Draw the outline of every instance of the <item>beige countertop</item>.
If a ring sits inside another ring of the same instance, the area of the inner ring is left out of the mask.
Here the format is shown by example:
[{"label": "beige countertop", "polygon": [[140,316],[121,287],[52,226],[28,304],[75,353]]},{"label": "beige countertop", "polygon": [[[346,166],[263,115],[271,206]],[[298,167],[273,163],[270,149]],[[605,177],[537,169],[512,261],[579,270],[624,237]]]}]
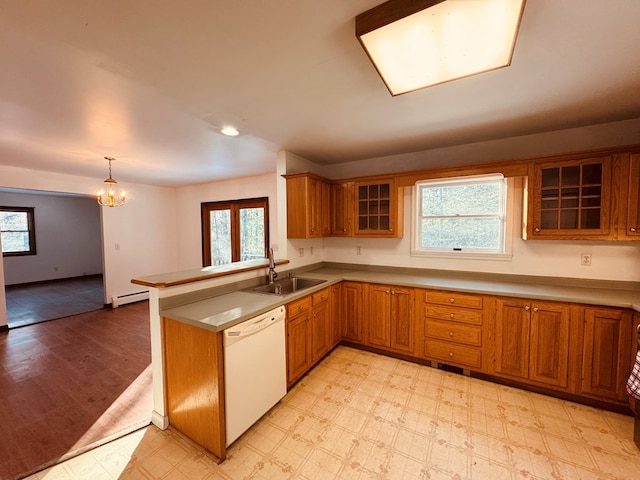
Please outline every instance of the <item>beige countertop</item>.
[{"label": "beige countertop", "polygon": [[427,288],[510,297],[516,297],[633,309],[640,312],[640,284],[628,282],[586,281],[571,279],[486,274],[410,269],[364,267],[360,268],[351,266],[344,268],[332,266],[324,266],[302,273],[298,276],[327,280],[323,284],[282,297],[248,292],[242,290],[224,294],[161,310],[160,315],[213,331],[221,331],[269,310],[344,280],[412,287]]}]

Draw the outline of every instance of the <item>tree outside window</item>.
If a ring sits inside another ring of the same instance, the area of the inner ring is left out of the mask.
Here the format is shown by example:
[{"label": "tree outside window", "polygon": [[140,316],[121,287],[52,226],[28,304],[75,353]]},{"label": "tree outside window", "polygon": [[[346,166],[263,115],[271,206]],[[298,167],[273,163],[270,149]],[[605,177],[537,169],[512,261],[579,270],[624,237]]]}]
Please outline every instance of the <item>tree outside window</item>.
[{"label": "tree outside window", "polygon": [[0,231],[2,247],[2,256],[36,255],[34,215],[34,207],[0,207],[0,208]]},{"label": "tree outside window", "polygon": [[201,204],[203,249],[203,266],[227,264],[233,262],[263,258],[267,257],[268,239],[268,197],[218,202],[207,202]]}]

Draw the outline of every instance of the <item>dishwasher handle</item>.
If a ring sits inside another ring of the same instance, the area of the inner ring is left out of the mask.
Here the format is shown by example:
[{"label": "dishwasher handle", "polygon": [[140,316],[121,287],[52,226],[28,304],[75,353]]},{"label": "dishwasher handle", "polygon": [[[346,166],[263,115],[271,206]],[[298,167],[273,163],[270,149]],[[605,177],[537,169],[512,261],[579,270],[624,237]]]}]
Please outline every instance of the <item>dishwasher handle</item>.
[{"label": "dishwasher handle", "polygon": [[284,319],[284,308],[280,307],[267,313],[244,322],[224,330],[224,337],[225,341],[249,336],[255,334]]}]

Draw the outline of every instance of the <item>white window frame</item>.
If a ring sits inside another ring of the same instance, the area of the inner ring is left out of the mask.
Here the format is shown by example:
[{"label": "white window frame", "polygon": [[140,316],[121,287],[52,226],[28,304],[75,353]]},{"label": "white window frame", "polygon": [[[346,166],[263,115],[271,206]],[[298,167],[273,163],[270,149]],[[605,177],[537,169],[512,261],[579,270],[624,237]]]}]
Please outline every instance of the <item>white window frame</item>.
[{"label": "white window frame", "polygon": [[[413,191],[412,234],[411,249],[411,256],[427,257],[473,259],[512,260],[512,236],[515,200],[513,179],[505,177],[501,174],[491,174],[489,175],[482,175],[418,181],[414,186]],[[422,188],[436,186],[492,183],[497,181],[503,182],[499,219],[500,219],[500,239],[501,247],[495,250],[491,249],[456,250],[452,248],[422,248],[421,235],[422,205],[421,207]]]}]

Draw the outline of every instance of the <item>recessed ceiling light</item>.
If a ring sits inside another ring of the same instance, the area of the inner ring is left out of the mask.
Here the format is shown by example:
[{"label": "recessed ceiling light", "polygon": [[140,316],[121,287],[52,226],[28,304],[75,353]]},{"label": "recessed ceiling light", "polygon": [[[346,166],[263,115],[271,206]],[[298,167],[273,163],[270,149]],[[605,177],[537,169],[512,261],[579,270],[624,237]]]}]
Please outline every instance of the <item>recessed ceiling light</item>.
[{"label": "recessed ceiling light", "polygon": [[231,126],[225,126],[221,128],[221,133],[228,136],[235,136],[239,135],[239,132],[235,127]]}]

